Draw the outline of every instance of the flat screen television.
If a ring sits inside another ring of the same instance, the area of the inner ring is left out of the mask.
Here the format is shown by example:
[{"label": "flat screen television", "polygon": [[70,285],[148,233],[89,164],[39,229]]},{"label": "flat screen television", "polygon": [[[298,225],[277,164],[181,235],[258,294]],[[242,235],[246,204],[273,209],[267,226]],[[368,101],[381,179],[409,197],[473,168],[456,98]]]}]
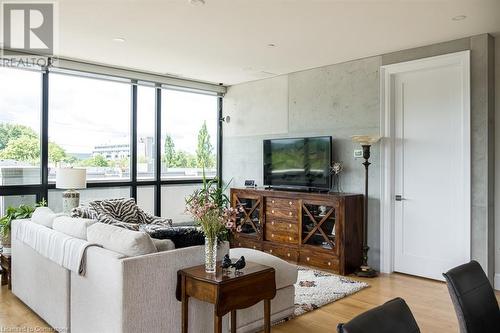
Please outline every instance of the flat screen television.
[{"label": "flat screen television", "polygon": [[264,140],[264,185],[272,187],[281,188],[321,190],[328,190],[330,187],[330,173],[332,142],[332,138],[328,136],[317,137],[295,138]]}]

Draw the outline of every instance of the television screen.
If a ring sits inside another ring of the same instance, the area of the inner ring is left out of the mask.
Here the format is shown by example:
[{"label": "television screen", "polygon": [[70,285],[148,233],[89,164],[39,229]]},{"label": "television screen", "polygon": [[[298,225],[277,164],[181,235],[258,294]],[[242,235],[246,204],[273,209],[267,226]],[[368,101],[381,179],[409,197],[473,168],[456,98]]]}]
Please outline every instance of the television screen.
[{"label": "television screen", "polygon": [[329,189],[330,185],[329,169],[331,164],[331,136],[319,137],[264,140],[264,185],[274,187],[306,188]]}]

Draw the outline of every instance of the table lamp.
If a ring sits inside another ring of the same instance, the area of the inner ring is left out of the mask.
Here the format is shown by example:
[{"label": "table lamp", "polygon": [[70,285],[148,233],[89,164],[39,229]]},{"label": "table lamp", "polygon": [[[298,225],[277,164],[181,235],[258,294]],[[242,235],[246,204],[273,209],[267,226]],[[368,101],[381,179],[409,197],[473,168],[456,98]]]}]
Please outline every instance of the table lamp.
[{"label": "table lamp", "polygon": [[79,207],[80,193],[75,190],[82,189],[86,188],[86,169],[72,168],[58,168],[56,174],[56,188],[61,189],[66,189],[67,191],[63,192],[62,196],[63,198],[63,213],[69,214],[73,208]]},{"label": "table lamp", "polygon": [[365,185],[364,208],[363,231],[363,245],[362,252],[363,250],[362,264],[360,268],[356,271],[356,275],[360,277],[373,277],[377,276],[377,272],[368,265],[368,255],[369,247],[367,243],[368,215],[368,169],[370,164],[369,160],[370,156],[370,147],[381,139],[379,136],[357,135],[352,137],[352,141],[360,144],[363,150],[363,157],[365,161],[362,163],[365,168]]}]

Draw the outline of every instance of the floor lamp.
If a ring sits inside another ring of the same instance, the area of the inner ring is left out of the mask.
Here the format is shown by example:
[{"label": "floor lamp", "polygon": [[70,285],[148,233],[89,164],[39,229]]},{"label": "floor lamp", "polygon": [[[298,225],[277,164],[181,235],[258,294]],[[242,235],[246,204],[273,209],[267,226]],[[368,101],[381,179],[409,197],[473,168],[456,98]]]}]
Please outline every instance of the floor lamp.
[{"label": "floor lamp", "polygon": [[373,277],[377,276],[377,272],[368,265],[368,255],[369,247],[367,243],[368,219],[368,172],[370,164],[369,160],[370,156],[370,150],[371,146],[380,140],[380,136],[357,135],[352,137],[352,141],[360,144],[363,150],[363,157],[365,161],[362,163],[365,168],[365,188],[364,205],[363,228],[363,245],[362,252],[363,250],[362,264],[358,270],[356,271],[356,275],[360,277]]}]

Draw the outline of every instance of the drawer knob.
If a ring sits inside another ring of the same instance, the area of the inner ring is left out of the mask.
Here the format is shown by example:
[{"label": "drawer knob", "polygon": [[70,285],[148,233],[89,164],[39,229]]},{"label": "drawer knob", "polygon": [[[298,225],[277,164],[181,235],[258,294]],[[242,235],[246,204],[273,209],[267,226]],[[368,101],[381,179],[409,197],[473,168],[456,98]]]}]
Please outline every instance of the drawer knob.
[{"label": "drawer knob", "polygon": [[293,225],[289,224],[289,228],[292,228],[292,226]]},{"label": "drawer knob", "polygon": [[290,242],[292,239],[292,237],[289,237]]},{"label": "drawer knob", "polygon": [[289,212],[289,216],[292,216],[294,214],[291,212]]},{"label": "drawer knob", "polygon": [[292,201],[290,201],[289,203],[290,207],[292,205]]},{"label": "drawer knob", "polygon": [[253,246],[253,249],[256,249],[256,246]]},{"label": "drawer knob", "polygon": [[289,253],[287,253],[287,256],[290,257],[292,255]]},{"label": "drawer knob", "polygon": [[271,237],[274,238],[274,234],[271,234]]},{"label": "drawer knob", "polygon": [[328,262],[328,266],[331,266],[331,262]]},{"label": "drawer knob", "polygon": [[268,251],[271,253],[274,251],[271,249]]},{"label": "drawer knob", "polygon": [[273,225],[276,223],[273,221],[270,223]]},{"label": "drawer knob", "polygon": [[307,257],[306,260],[309,261],[310,261],[310,257]]},{"label": "drawer knob", "polygon": [[272,200],[273,205],[275,202],[275,200]]},{"label": "drawer knob", "polygon": [[276,212],[273,210],[270,212],[273,214]]}]

